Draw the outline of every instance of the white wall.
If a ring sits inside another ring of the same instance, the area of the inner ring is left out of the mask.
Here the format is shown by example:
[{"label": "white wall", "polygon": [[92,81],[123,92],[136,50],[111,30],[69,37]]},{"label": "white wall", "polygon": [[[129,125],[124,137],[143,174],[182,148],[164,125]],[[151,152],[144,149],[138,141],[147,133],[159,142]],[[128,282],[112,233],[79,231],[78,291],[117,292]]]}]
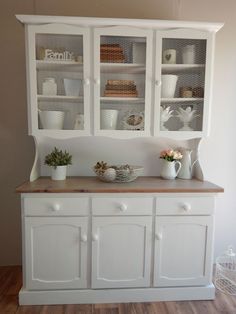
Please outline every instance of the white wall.
[{"label": "white wall", "polygon": [[217,33],[216,38],[215,61],[215,66],[213,90],[212,115],[211,132],[209,138],[203,141],[201,148],[201,161],[206,179],[220,185],[225,188],[225,193],[218,196],[216,203],[215,256],[217,256],[223,252],[228,244],[232,244],[236,248],[236,203],[235,199],[236,193],[236,164],[234,160],[236,153],[236,103],[235,99],[236,93],[236,25],[236,1],[232,0],[222,1],[224,0],[200,0],[196,1],[190,0],[179,0],[178,19],[185,20],[192,20],[221,22],[225,23],[224,27]]}]

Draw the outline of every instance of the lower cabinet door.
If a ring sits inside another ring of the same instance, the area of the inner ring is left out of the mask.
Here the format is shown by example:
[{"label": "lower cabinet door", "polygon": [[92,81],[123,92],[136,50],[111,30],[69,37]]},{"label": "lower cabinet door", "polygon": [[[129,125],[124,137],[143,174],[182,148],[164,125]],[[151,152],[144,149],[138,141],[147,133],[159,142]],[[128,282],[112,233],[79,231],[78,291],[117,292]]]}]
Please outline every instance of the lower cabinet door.
[{"label": "lower cabinet door", "polygon": [[206,285],[211,282],[212,264],[212,240],[213,232],[212,228],[213,224],[213,218],[209,216],[178,217],[174,216],[170,217],[165,217],[156,217],[154,265],[154,286],[162,287],[163,286],[181,286],[202,285]]},{"label": "lower cabinet door", "polygon": [[25,272],[26,276],[25,281],[26,289],[38,290],[43,289],[50,289],[83,288],[87,288],[87,233],[88,217],[25,217]]},{"label": "lower cabinet door", "polygon": [[142,216],[144,217],[94,217],[92,224],[92,288],[109,288],[132,287],[145,287],[150,285],[150,273],[152,230],[152,217]]}]

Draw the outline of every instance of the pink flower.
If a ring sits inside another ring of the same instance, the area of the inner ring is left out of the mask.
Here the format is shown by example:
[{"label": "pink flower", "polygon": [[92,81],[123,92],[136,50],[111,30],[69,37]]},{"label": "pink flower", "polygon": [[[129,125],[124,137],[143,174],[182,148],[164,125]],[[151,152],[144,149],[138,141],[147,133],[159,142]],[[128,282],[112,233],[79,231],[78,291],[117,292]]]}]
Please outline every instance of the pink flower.
[{"label": "pink flower", "polygon": [[164,159],[171,162],[175,160],[178,160],[182,158],[182,154],[178,151],[176,151],[172,149],[167,149],[169,150],[164,150],[160,152],[160,158],[163,159]]}]

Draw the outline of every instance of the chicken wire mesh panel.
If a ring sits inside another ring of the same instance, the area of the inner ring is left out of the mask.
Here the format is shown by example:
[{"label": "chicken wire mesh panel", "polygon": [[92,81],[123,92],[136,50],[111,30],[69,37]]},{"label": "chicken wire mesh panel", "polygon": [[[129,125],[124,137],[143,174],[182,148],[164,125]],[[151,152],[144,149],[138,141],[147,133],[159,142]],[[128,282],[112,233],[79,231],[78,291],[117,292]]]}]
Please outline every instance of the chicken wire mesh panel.
[{"label": "chicken wire mesh panel", "polygon": [[[165,130],[174,131],[202,131],[203,119],[204,92],[205,82],[206,45],[206,40],[192,39],[164,38],[162,42],[162,68],[161,107],[162,105],[161,115],[163,115],[163,109],[169,108],[172,114],[169,114],[170,120],[166,124]],[[166,107],[166,103],[168,99],[172,100],[170,105]],[[163,126],[162,116],[161,117],[161,126]]]},{"label": "chicken wire mesh panel", "polygon": [[[101,36],[100,43],[100,80],[101,110],[105,109],[114,109],[118,110],[118,116],[116,125],[116,129],[121,130],[143,130],[144,126],[145,96],[145,87],[146,73],[145,69],[146,63],[146,38],[140,37],[118,36]],[[129,119],[130,125],[125,122],[127,115],[134,117],[134,119]],[[141,118],[143,120],[141,124],[139,122]]]},{"label": "chicken wire mesh panel", "polygon": [[230,245],[224,255],[218,257],[216,260],[216,267],[215,284],[218,289],[223,292],[227,294],[234,295],[236,295],[236,255],[233,251],[232,247]]}]

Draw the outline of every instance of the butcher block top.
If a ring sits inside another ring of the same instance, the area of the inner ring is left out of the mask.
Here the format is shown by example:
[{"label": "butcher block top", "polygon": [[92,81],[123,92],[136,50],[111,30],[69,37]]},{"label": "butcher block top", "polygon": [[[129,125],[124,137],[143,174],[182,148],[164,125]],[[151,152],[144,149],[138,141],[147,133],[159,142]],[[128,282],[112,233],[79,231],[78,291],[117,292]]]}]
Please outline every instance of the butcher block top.
[{"label": "butcher block top", "polygon": [[108,183],[100,181],[97,177],[69,177],[65,180],[61,181],[54,181],[47,177],[42,177],[32,182],[26,182],[16,188],[16,193],[217,193],[225,191],[221,187],[207,181],[200,181],[196,179],[186,180],[181,179],[169,180],[165,180],[158,177],[138,177],[135,181],[127,183]]}]

